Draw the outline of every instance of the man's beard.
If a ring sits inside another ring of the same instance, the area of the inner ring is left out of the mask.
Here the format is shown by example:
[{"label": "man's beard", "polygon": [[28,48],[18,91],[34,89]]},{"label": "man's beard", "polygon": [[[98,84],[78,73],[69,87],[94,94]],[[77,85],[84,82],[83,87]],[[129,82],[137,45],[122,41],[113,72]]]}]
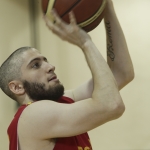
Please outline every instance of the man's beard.
[{"label": "man's beard", "polygon": [[25,80],[24,82],[23,80],[23,83],[25,90],[29,97],[33,100],[39,101],[40,100],[52,100],[57,101],[62,95],[63,97],[64,92],[64,88],[62,84],[60,84],[60,83],[53,86],[49,87],[50,88],[46,90],[45,88],[45,84],[44,83],[40,83],[34,82],[31,83]]}]

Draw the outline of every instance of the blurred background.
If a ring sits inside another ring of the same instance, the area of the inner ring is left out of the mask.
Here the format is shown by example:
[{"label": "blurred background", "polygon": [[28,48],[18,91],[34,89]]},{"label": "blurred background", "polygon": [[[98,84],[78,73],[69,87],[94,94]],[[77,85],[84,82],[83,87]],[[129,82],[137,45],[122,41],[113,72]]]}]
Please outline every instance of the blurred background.
[{"label": "blurred background", "polygon": [[[92,145],[94,150],[146,150],[150,149],[150,75],[150,51],[150,18],[148,17],[150,13],[150,0],[113,0],[117,15],[125,35],[128,46],[135,70],[135,79],[127,86],[120,91],[125,104],[126,110],[122,117],[117,120],[109,122],[89,132]],[[62,41],[48,30],[42,17],[41,3],[40,0],[0,0],[0,66],[6,58],[14,51],[20,47],[25,46],[31,46],[41,51],[41,53],[47,57],[51,64],[55,65],[57,74],[60,80],[64,85],[66,89],[74,88],[91,77],[91,75],[86,63],[83,55],[80,49],[72,45]],[[7,150],[9,145],[7,133],[7,128],[17,109],[17,104],[7,96],[0,90],[0,150]],[[103,20],[98,27],[89,33],[91,36],[94,42],[106,60],[106,38]]]}]

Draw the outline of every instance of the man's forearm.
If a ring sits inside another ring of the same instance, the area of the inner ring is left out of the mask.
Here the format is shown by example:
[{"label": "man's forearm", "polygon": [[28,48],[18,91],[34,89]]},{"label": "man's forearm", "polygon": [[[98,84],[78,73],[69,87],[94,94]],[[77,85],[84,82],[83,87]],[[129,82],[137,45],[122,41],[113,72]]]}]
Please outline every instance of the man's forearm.
[{"label": "man's forearm", "polygon": [[130,56],[124,35],[124,34],[121,27],[115,12],[112,1],[110,0],[108,0],[108,3],[106,8],[106,12],[104,20],[105,24],[107,41],[107,58],[108,64],[112,71],[118,84],[119,88],[120,89],[133,79],[134,74],[132,62]]},{"label": "man's forearm", "polygon": [[94,85],[94,87],[92,97],[95,101],[96,100],[100,101],[103,106],[111,107],[114,104],[123,104],[119,93],[118,90],[114,77],[108,66],[108,65],[102,56],[99,51],[93,43],[93,42],[89,40],[84,45],[83,52],[84,54],[90,69],[92,74]]}]

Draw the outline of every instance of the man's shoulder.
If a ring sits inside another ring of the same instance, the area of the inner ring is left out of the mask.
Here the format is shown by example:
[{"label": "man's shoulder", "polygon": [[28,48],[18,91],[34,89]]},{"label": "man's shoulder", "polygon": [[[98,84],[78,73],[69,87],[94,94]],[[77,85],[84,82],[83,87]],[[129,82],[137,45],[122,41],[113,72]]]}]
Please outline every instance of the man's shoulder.
[{"label": "man's shoulder", "polygon": [[57,106],[54,104],[57,103],[49,100],[42,100],[40,101],[34,102],[27,106],[22,113],[19,119],[18,124],[22,132],[22,128],[23,129],[28,132],[28,133],[33,131],[34,132],[36,131],[37,133],[37,128],[42,129],[44,128],[41,126],[46,126],[45,129],[47,128],[46,124],[49,124],[49,127],[52,122],[55,115],[55,111],[53,110],[57,109]]},{"label": "man's shoulder", "polygon": [[53,107],[55,102],[48,100],[40,100],[42,101],[37,101],[30,104],[26,107],[22,113],[21,118],[25,118],[23,117],[30,119],[31,117],[31,121],[33,118],[39,117],[40,113],[42,116],[42,112],[43,114],[48,108],[49,110],[50,111]]}]

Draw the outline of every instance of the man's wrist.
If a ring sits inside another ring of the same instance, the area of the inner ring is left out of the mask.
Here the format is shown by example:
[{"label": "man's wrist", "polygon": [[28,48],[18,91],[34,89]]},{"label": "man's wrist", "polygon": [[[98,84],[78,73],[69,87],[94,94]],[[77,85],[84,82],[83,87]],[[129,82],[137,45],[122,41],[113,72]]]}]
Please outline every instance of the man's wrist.
[{"label": "man's wrist", "polygon": [[84,43],[81,48],[83,51],[86,50],[92,46],[90,45],[94,45],[93,44],[92,40],[88,40],[85,42]]},{"label": "man's wrist", "polygon": [[105,14],[104,18],[106,18],[110,16],[110,13],[111,15],[114,11],[114,6],[112,0],[108,0],[106,6],[105,10]]}]

